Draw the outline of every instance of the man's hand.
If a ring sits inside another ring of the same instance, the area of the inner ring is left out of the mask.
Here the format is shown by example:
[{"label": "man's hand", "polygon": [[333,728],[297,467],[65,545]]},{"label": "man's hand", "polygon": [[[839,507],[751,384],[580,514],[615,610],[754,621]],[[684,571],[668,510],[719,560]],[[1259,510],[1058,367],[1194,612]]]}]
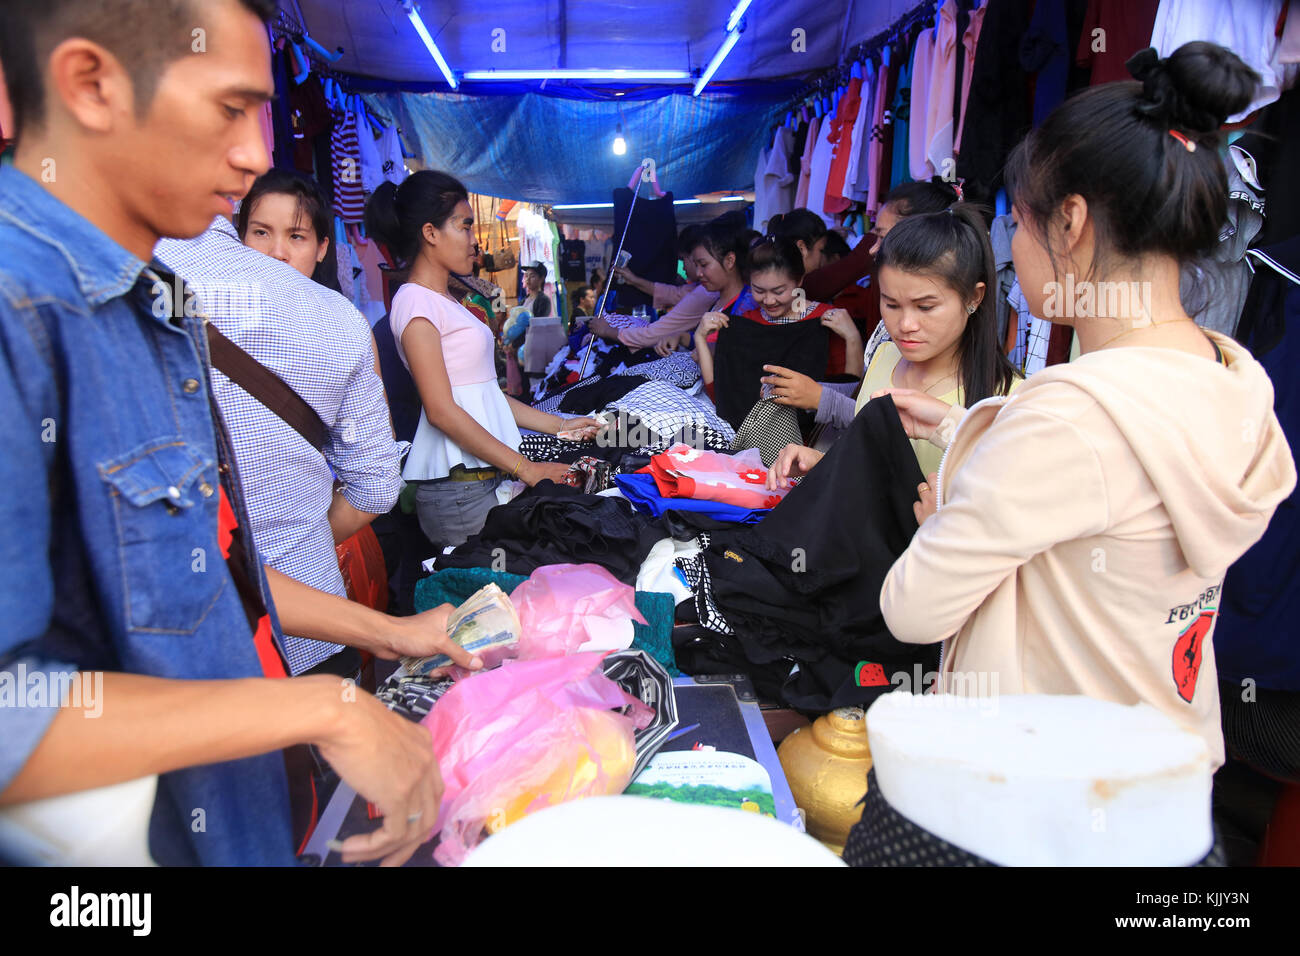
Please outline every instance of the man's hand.
[{"label": "man's hand", "polygon": [[390,711],[372,696],[362,693],[343,697],[334,678],[323,678],[340,698],[332,705],[337,715],[329,732],[313,742],[340,777],[364,799],[376,805],[383,817],[383,825],[374,831],[353,836],[334,846],[348,863],[381,859],[384,866],[402,866],[429,837],[437,820],[444,787],[433,749],[429,730]]},{"label": "man's hand", "polygon": [[476,670],[482,668],[482,661],[450,639],[446,629],[447,621],[454,608],[448,603],[409,617],[387,617],[388,626],[379,638],[381,645],[375,647],[373,652],[382,659],[395,660],[401,657],[427,657],[441,653],[451,657],[454,663],[469,670]]},{"label": "man's hand", "polygon": [[772,491],[791,487],[789,478],[803,477],[824,457],[823,453],[808,447],[789,443],[782,451],[769,471],[766,486]]},{"label": "man's hand", "polygon": [[770,374],[760,380],[765,384],[773,386],[771,400],[776,403],[802,409],[817,409],[820,403],[822,386],[808,376],[782,367],[765,365],[762,369]]}]

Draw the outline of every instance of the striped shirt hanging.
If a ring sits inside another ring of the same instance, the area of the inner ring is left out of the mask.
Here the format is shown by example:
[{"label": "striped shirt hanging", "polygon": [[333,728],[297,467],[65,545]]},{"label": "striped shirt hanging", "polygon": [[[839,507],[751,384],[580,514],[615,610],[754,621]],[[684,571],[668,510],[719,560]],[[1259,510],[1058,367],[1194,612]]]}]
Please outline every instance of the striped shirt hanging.
[{"label": "striped shirt hanging", "polygon": [[335,125],[331,133],[331,159],[335,213],[346,223],[361,223],[364,217],[365,196],[361,173],[361,157],[357,129],[357,119],[354,113],[334,110]]}]

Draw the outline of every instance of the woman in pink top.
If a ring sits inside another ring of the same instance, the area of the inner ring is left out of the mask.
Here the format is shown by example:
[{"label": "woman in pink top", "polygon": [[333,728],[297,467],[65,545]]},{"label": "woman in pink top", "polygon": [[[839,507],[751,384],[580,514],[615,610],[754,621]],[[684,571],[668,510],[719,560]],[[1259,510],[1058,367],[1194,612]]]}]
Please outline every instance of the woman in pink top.
[{"label": "woman in pink top", "polygon": [[517,478],[531,485],[545,479],[558,480],[567,470],[567,465],[531,463],[519,454],[520,427],[546,433],[593,430],[600,424],[591,419],[564,419],[536,410],[501,393],[494,366],[494,340],[490,329],[447,293],[449,273],[470,273],[475,250],[472,212],[464,186],[446,173],[425,170],[415,173],[398,186],[384,182],[368,202],[366,229],[411,268],[409,278],[394,296],[390,319],[398,354],[411,373],[423,401],[422,415],[402,477],[417,485],[416,500],[420,524],[427,537],[438,547],[457,546],[482,529],[488,511],[497,503],[496,488],[505,478]]}]

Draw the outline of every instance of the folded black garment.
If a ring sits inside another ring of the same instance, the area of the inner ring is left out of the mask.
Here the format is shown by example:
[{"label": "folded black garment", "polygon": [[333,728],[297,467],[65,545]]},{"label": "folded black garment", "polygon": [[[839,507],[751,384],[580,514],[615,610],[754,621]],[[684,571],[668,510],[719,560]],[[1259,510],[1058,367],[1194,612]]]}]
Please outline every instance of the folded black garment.
[{"label": "folded black garment", "polygon": [[542,565],[594,563],[606,568],[621,582],[634,586],[639,569],[651,547],[664,536],[661,530],[633,511],[629,503],[623,499],[584,494],[572,488],[544,481],[509,503],[495,507],[488,514],[483,530],[449,554],[437,556],[435,569],[489,567],[527,576]]},{"label": "folded black garment", "polygon": [[[757,693],[765,700],[780,701],[784,684],[791,666],[790,662],[756,665],[747,658],[739,642],[733,637],[719,634],[698,624],[679,624],[673,627],[671,635],[676,663],[680,671],[692,675],[720,675],[743,674],[749,677]],[[687,610],[688,601],[680,608]]]},{"label": "folded black garment", "polygon": [[631,375],[619,375],[597,380],[585,385],[576,386],[565,393],[559,405],[559,411],[571,414],[583,415],[604,409],[609,403],[615,401],[648,381],[646,377]]},{"label": "folded black garment", "polygon": [[729,531],[747,527],[739,522],[720,521],[701,512],[689,511],[681,511],[669,509],[657,520],[667,535],[679,541],[689,541],[695,538],[702,532]]},{"label": "folded black garment", "polygon": [[751,528],[714,532],[702,558],[708,569],[712,604],[731,627],[747,658],[759,667],[792,660],[800,665],[787,682],[782,698],[792,706],[812,711],[868,702],[891,688],[890,678],[901,671],[911,676],[919,663],[923,672],[937,665],[938,645],[905,645],[890,635],[878,603],[884,577],[917,530],[912,505],[923,477],[890,397],[870,401],[824,458],[761,523]]},{"label": "folded black garment", "polygon": [[740,428],[749,412],[760,399],[764,364],[782,366],[821,381],[827,366],[830,331],[816,319],[781,325],[766,325],[739,317],[719,331],[714,358],[714,395],[718,414],[735,428]]}]

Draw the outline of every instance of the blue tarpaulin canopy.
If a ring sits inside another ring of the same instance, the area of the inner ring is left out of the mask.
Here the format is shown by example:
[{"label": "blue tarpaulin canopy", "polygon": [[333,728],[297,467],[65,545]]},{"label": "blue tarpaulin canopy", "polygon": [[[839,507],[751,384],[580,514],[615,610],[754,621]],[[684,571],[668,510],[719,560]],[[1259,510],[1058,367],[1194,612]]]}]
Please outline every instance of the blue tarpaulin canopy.
[{"label": "blue tarpaulin canopy", "polygon": [[[536,202],[569,203],[608,201],[613,186],[626,182],[634,165],[647,155],[656,160],[663,183],[679,197],[752,185],[756,155],[804,77],[840,61],[848,47],[880,31],[914,7],[917,0],[752,0],[740,38],[701,96],[693,98],[689,79],[675,85],[615,84],[553,80],[506,84],[465,80],[453,93],[398,0],[280,0],[322,47],[344,51],[333,68],[354,77],[353,89],[370,90],[369,105],[400,123],[407,143],[424,165],[453,172],[473,191]],[[723,41],[735,0],[620,0],[485,0],[472,4],[423,0],[417,10],[451,69],[457,73],[497,69],[604,68],[702,71]],[[615,156],[610,146],[620,125],[628,146],[627,155]]]},{"label": "blue tarpaulin canopy", "polygon": [[[366,102],[378,113],[395,117],[410,146],[429,167],[450,171],[474,192],[544,203],[608,202],[615,185],[625,185],[637,163],[647,156],[655,160],[661,185],[679,199],[720,189],[745,187],[752,183],[756,158],[783,99],[691,96],[688,90],[657,99],[621,103],[555,99],[536,94],[501,96],[461,96],[453,94],[370,94]],[[620,121],[629,150],[623,156],[614,155],[610,144]]]}]

